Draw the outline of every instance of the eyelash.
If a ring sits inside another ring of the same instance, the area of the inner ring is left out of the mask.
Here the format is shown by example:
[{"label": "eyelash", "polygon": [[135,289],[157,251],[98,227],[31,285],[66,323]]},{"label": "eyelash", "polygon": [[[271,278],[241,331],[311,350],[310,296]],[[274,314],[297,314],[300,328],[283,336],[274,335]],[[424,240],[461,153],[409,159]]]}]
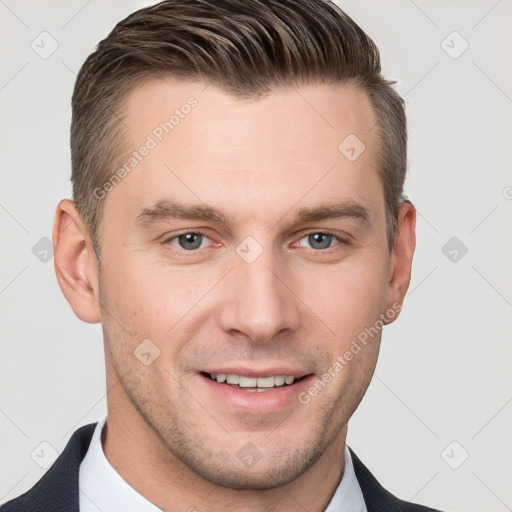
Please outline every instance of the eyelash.
[{"label": "eyelash", "polygon": [[[315,252],[316,253],[326,253],[330,252],[340,245],[348,245],[350,242],[332,231],[326,230],[320,231],[311,231],[303,234],[295,244],[299,242],[306,237],[313,234],[320,234],[333,236],[332,237],[338,242],[330,247],[324,249],[304,248]],[[171,242],[178,239],[180,236],[188,234],[194,234],[201,235],[213,241],[208,234],[200,229],[181,232],[166,239],[163,243],[172,247],[172,250],[182,254],[187,253],[191,255],[197,254],[200,249],[187,250],[185,249],[174,247]]]},{"label": "eyelash", "polygon": [[349,245],[349,241],[341,237],[337,234],[331,231],[327,230],[322,230],[320,231],[311,231],[304,234],[299,238],[298,242],[312,234],[317,234],[328,235],[333,237],[337,243],[327,248],[323,249],[305,248],[318,253],[327,253],[331,252],[341,245]]}]

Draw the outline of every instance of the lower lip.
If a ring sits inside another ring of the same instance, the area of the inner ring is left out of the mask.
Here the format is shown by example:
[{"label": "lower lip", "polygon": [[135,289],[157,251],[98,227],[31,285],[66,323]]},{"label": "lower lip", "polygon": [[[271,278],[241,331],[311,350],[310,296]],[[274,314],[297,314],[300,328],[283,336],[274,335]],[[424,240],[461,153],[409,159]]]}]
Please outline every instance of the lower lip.
[{"label": "lower lip", "polygon": [[215,400],[220,400],[230,407],[245,413],[270,413],[277,412],[298,402],[298,394],[309,386],[314,376],[311,374],[292,384],[271,388],[261,388],[267,390],[262,392],[256,391],[249,391],[233,386],[218,382],[201,374],[198,375],[207,388],[213,395]]}]

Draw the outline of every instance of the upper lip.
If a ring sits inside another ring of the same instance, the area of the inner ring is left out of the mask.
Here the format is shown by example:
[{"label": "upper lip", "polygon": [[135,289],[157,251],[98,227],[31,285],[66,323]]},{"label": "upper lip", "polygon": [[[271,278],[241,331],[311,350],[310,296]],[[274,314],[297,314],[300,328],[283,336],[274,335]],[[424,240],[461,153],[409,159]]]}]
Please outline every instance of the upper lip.
[{"label": "upper lip", "polygon": [[249,377],[260,377],[283,376],[293,375],[297,379],[309,374],[312,372],[307,372],[299,369],[281,366],[269,368],[269,367],[259,369],[243,367],[244,366],[211,368],[201,371],[215,375],[222,374],[232,374]]}]

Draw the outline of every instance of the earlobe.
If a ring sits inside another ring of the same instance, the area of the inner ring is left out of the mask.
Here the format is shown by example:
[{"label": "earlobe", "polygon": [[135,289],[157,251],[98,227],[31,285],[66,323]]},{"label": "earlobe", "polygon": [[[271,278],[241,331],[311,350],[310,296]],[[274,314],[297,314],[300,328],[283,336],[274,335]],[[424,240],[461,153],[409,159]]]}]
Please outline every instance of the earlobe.
[{"label": "earlobe", "polygon": [[82,320],[89,323],[101,323],[101,310],[99,302],[98,283],[98,260],[86,229],[72,201],[66,199],[59,202],[56,211],[53,232],[53,242],[55,250],[54,262],[57,279],[61,290],[77,316]]},{"label": "earlobe", "polygon": [[[401,205],[398,213],[397,224],[393,248],[390,260],[390,269],[386,303],[387,310],[396,309],[398,305],[402,305],[410,283],[412,263],[416,242],[415,236],[416,216],[416,210],[412,203],[406,202]],[[387,324],[393,321],[399,316],[395,315]]]}]

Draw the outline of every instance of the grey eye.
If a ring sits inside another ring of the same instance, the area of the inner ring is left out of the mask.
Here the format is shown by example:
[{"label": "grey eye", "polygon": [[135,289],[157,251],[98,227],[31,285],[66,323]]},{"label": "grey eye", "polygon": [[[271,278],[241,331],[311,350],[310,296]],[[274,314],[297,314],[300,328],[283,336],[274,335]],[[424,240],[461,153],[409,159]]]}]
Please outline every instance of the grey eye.
[{"label": "grey eye", "polygon": [[312,233],[303,238],[303,239],[307,238],[307,243],[314,249],[324,249],[328,248],[332,245],[333,239],[333,235],[326,233]]},{"label": "grey eye", "polygon": [[178,243],[181,248],[187,250],[192,250],[200,248],[202,244],[203,240],[203,235],[199,233],[186,233],[178,236],[177,239]]}]

